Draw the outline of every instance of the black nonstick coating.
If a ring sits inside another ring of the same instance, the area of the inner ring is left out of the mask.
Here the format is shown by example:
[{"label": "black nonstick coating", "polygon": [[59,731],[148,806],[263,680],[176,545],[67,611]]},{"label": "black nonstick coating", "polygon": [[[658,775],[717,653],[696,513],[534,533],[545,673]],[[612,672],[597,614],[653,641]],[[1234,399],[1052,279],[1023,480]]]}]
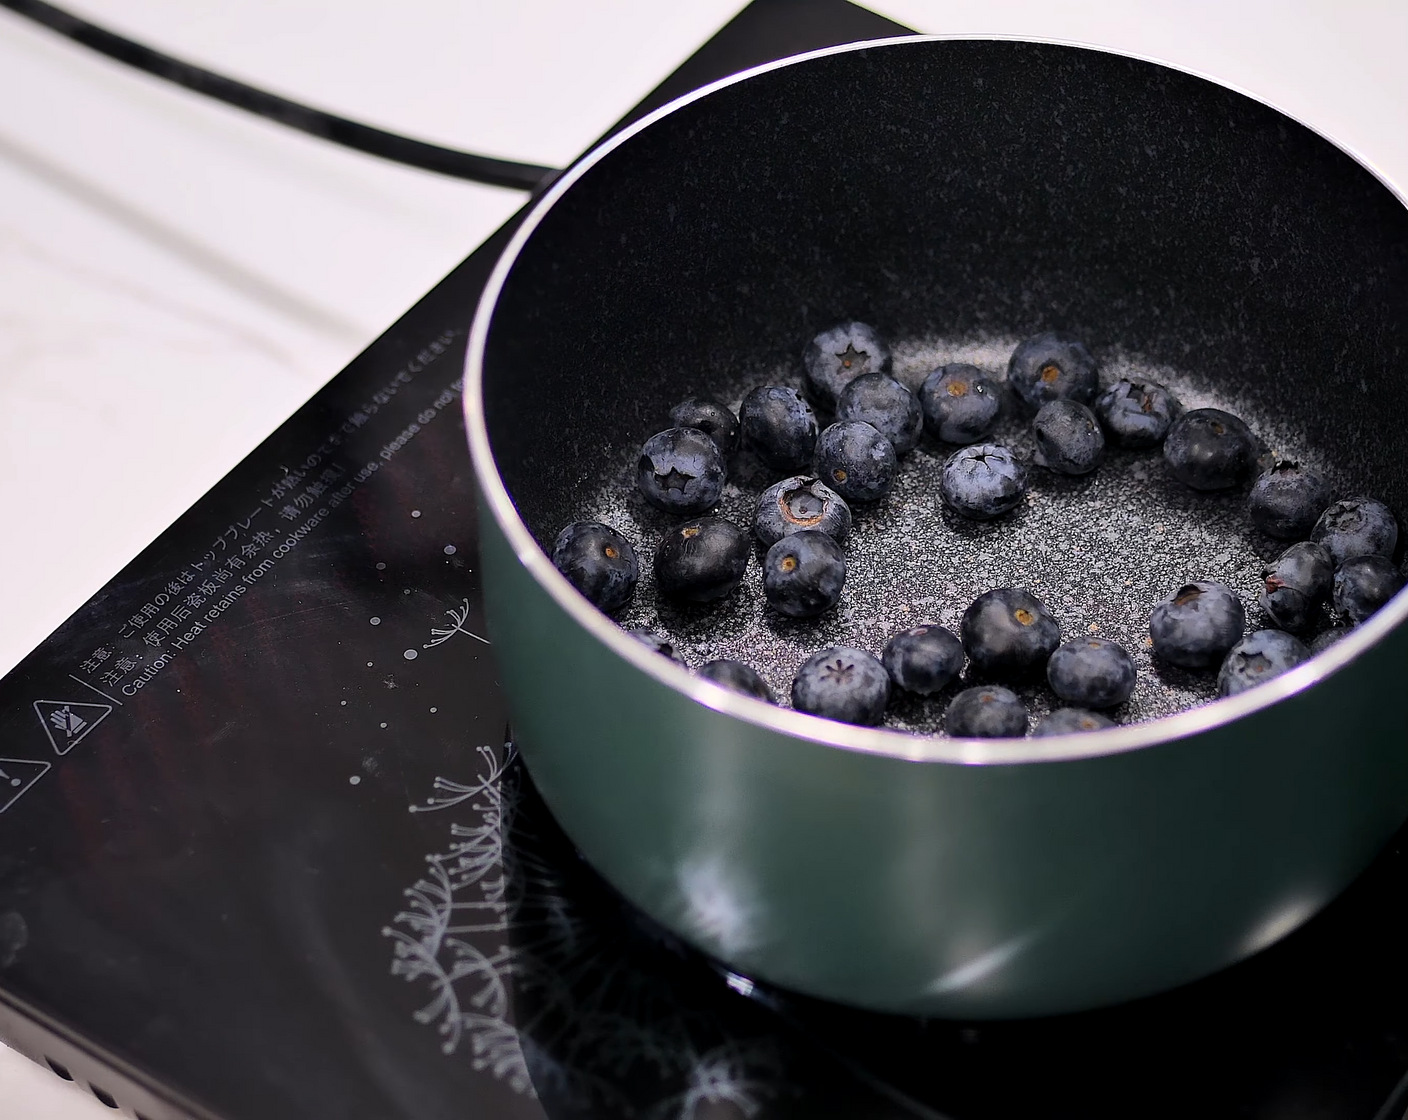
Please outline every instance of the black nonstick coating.
[{"label": "black nonstick coating", "polygon": [[[687,395],[715,392],[732,405],[751,383],[798,382],[800,350],[813,333],[841,319],[863,318],[899,344],[896,369],[914,383],[929,362],[970,354],[999,370],[1016,339],[1045,329],[1069,329],[1088,340],[1105,367],[1103,381],[1134,370],[1174,383],[1190,404],[1218,404],[1242,415],[1278,451],[1324,468],[1342,493],[1369,493],[1408,509],[1403,453],[1408,391],[1401,370],[1408,313],[1408,214],[1384,184],[1330,143],[1273,110],[1215,84],[1145,62],[1071,47],[999,41],[928,41],[836,54],[763,74],[680,109],[609,154],[550,210],[520,256],[499,299],[485,357],[485,407],[496,459],[523,519],[545,547],[568,520],[612,514],[638,532],[644,566],[669,521],[643,513],[612,487],[644,438],[667,425],[668,408]],[[1115,457],[1087,484],[1040,479],[1024,517],[988,537],[942,518],[924,478],[943,451],[932,443],[913,457],[911,487],[870,518],[874,542],[901,522],[945,571],[937,595],[872,595],[853,577],[856,610],[811,633],[790,632],[747,603],[710,617],[657,607],[647,582],[622,621],[664,624],[705,656],[757,648],[777,689],[810,647],[846,637],[877,650],[888,632],[926,616],[949,622],[986,585],[1047,579],[1068,636],[1091,627],[1134,647],[1152,600],[1183,579],[1226,577],[1254,599],[1256,566],[1276,546],[1249,535],[1237,495],[1195,501],[1167,484],[1156,455]],[[1112,535],[1105,552],[1147,561],[1120,613],[1077,546],[1094,526]],[[1129,717],[1154,716],[1210,695],[1211,683],[1167,674]],[[758,483],[745,460],[724,510],[745,522]],[[913,711],[899,723],[931,730],[933,713]],[[1209,538],[1191,549],[1184,528],[1198,523]],[[883,570],[893,557],[873,544],[869,558]],[[1226,573],[1208,570],[1227,551]]]}]

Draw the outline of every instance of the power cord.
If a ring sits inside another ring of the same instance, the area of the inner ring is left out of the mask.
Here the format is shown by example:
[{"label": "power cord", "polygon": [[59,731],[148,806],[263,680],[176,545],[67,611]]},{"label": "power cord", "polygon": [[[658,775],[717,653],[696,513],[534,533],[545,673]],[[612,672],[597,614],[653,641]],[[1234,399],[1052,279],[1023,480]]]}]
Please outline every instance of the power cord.
[{"label": "power cord", "polygon": [[457,178],[513,189],[534,190],[545,184],[560,169],[493,158],[416,140],[314,109],[165,54],[92,23],[41,0],[0,0],[0,6],[35,22],[79,44],[119,62],[277,123],[376,157]]}]

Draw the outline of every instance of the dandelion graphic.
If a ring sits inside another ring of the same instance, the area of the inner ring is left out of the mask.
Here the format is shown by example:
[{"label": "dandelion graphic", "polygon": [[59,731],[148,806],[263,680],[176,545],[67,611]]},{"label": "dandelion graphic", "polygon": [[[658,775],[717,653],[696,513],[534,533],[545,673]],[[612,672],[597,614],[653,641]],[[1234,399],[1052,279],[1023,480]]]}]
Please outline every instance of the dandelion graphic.
[{"label": "dandelion graphic", "polygon": [[443,644],[458,634],[463,634],[486,645],[491,644],[488,639],[468,629],[465,625],[471,610],[468,598],[462,600],[460,607],[450,609],[444,612],[451,620],[451,626],[447,628],[431,626],[431,641],[422,645],[422,649],[431,649]]},{"label": "dandelion graphic", "polygon": [[[468,783],[437,777],[431,795],[409,811],[450,815],[447,849],[427,857],[425,873],[405,892],[406,903],[382,932],[393,942],[392,975],[426,987],[430,996],[414,1017],[437,1031],[446,1056],[467,1052],[475,1068],[523,1093],[591,1114],[646,1120],[703,1120],[721,1106],[747,1119],[759,1115],[782,1083],[782,1060],[772,1037],[735,1037],[711,1005],[673,987],[668,971],[686,958],[683,947],[599,889],[590,899],[582,888],[585,871],[531,798],[513,747],[478,747],[479,773]],[[723,987],[709,972],[710,993]]]}]

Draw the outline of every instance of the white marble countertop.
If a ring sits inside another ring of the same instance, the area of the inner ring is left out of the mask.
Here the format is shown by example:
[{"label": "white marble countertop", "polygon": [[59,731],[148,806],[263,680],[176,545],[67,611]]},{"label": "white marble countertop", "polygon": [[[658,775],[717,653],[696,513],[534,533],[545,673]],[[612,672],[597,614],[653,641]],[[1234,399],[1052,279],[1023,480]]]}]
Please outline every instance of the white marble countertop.
[{"label": "white marble countertop", "polygon": [[[522,203],[519,193],[455,182],[335,148],[135,74],[0,11],[0,526],[0,673],[10,668]],[[568,162],[740,8],[743,0],[516,0],[506,3],[255,0],[220,6],[165,0],[75,0],[70,7],[138,39],[264,87],[384,127],[453,146],[550,165]],[[1391,178],[1408,184],[1408,6],[1383,0],[1246,0],[1235,6],[1207,0],[883,0],[867,5],[925,32],[1038,36],[1111,46],[1207,73],[1258,95],[1359,151]],[[0,1046],[0,1120],[82,1120],[112,1114],[95,1099]]]}]

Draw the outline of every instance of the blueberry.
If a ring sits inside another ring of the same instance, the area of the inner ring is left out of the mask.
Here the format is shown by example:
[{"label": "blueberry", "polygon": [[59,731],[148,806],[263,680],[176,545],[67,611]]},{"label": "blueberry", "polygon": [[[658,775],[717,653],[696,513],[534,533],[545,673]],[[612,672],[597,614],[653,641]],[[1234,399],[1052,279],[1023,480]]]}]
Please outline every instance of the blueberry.
[{"label": "blueberry", "polygon": [[858,504],[873,503],[885,497],[892,487],[897,470],[897,454],[888,439],[869,423],[862,421],[838,421],[822,431],[816,443],[813,471],[848,502]]},{"label": "blueberry", "polygon": [[997,424],[1001,408],[1001,390],[999,384],[976,367],[962,363],[945,365],[930,373],[918,392],[926,428],[936,438],[949,443],[969,444],[985,438]]},{"label": "blueberry", "polygon": [[686,662],[680,654],[677,646],[673,640],[657,631],[644,628],[638,628],[628,631],[629,635],[649,648],[681,666],[688,667]]},{"label": "blueberry", "polygon": [[1038,412],[1032,424],[1036,447],[1035,462],[1049,469],[1067,475],[1084,475],[1094,470],[1104,458],[1105,442],[1102,430],[1091,410],[1077,401],[1067,399],[1048,402]]},{"label": "blueberry", "polygon": [[1316,618],[1318,606],[1329,597],[1333,573],[1333,563],[1327,550],[1318,544],[1303,541],[1289,547],[1263,574],[1264,586],[1258,597],[1258,604],[1281,630],[1301,632],[1310,626]]},{"label": "blueberry", "polygon": [[1047,664],[1047,679],[1053,691],[1063,700],[1089,708],[1104,709],[1126,702],[1132,694],[1136,679],[1136,668],[1132,657],[1116,643],[1100,638],[1081,638],[1063,644],[1051,656]]},{"label": "blueberry", "polygon": [[1036,672],[1042,668],[1060,643],[1060,626],[1045,605],[1031,592],[1019,588],[999,588],[987,592],[977,598],[964,612],[960,629],[963,647],[974,667],[981,673],[1002,677],[1020,677]]},{"label": "blueberry", "polygon": [[888,641],[882,653],[882,663],[896,686],[907,691],[926,696],[941,690],[960,674],[963,666],[964,656],[962,644],[954,634],[943,626],[926,624],[900,632]]},{"label": "blueberry", "polygon": [[727,456],[737,444],[740,429],[739,422],[731,410],[712,398],[689,398],[675,406],[669,413],[670,420],[675,427],[699,429],[713,440],[723,455]]},{"label": "blueberry", "polygon": [[1014,351],[1009,362],[1008,383],[1029,413],[1035,413],[1044,404],[1054,400],[1071,399],[1088,406],[1094,401],[1098,388],[1098,370],[1094,359],[1082,341],[1064,332],[1049,332],[1024,340]]},{"label": "blueberry", "polygon": [[1254,524],[1263,532],[1279,540],[1303,540],[1309,535],[1318,518],[1332,499],[1330,488],[1322,477],[1292,461],[1280,461],[1256,481],[1249,497],[1249,513]]},{"label": "blueberry", "polygon": [[1391,599],[1404,585],[1404,577],[1390,559],[1383,555],[1376,554],[1349,558],[1335,571],[1333,586],[1333,604],[1336,612],[1357,624],[1367,619]]},{"label": "blueberry", "polygon": [[877,725],[883,716],[890,692],[890,679],[882,665],[870,653],[850,647],[837,646],[820,651],[807,659],[796,674],[791,691],[792,705],[795,709],[825,718],[853,724]]},{"label": "blueberry", "polygon": [[629,541],[615,529],[596,521],[581,521],[567,525],[556,537],[551,556],[554,565],[578,591],[602,611],[615,611],[631,598],[639,576],[639,566],[636,553]]},{"label": "blueberry", "polygon": [[1324,651],[1350,633],[1351,628],[1347,626],[1335,626],[1326,630],[1319,635],[1310,643],[1309,648],[1311,655],[1317,655]]},{"label": "blueberry", "polygon": [[899,382],[883,373],[865,374],[850,382],[840,394],[836,411],[837,420],[861,421],[871,424],[890,442],[897,455],[906,454],[916,446],[923,430],[923,411],[917,398]]},{"label": "blueberry", "polygon": [[1207,491],[1224,489],[1239,485],[1256,472],[1261,445],[1243,421],[1220,409],[1204,408],[1188,412],[1172,424],[1164,443],[1163,455],[1170,470],[1179,481],[1196,490]]},{"label": "blueberry", "polygon": [[887,369],[890,359],[889,348],[870,326],[859,322],[849,322],[821,332],[806,347],[803,357],[807,387],[813,399],[828,411],[835,411],[842,391],[853,380],[865,374],[880,373]]},{"label": "blueberry", "polygon": [[849,532],[852,520],[849,508],[842,498],[814,476],[794,476],[770,487],[761,494],[754,521],[754,533],[765,548],[784,537],[803,530],[812,529],[826,533],[838,542],[843,541]]},{"label": "blueberry", "polygon": [[1039,724],[1032,736],[1037,738],[1086,732],[1104,729],[1116,726],[1115,722],[1101,714],[1081,709],[1068,707],[1054,710]]},{"label": "blueberry", "polygon": [[1150,632],[1155,654],[1173,665],[1191,669],[1209,668],[1220,663],[1224,656],[1242,638],[1245,627],[1245,612],[1236,594],[1225,584],[1209,581],[1197,581],[1186,585],[1155,606],[1150,617]]},{"label": "blueberry", "polygon": [[1146,449],[1160,446],[1173,422],[1183,413],[1179,401],[1166,387],[1154,382],[1122,379],[1103,393],[1096,401],[1095,411],[1112,443],[1128,449]]},{"label": "blueberry", "polygon": [[713,440],[701,430],[689,428],[670,428],[653,436],[643,445],[637,467],[637,486],[648,503],[662,511],[687,516],[703,513],[718,504],[726,475],[723,457]]},{"label": "blueberry", "polygon": [[793,618],[813,618],[831,608],[839,600],[846,576],[847,566],[842,549],[829,535],[816,530],[803,530],[780,539],[770,547],[763,561],[763,586],[767,602],[780,614]]},{"label": "blueberry", "polygon": [[742,662],[728,659],[717,659],[704,664],[697,672],[700,676],[735,692],[770,703],[775,703],[775,698],[763,677],[752,667]]},{"label": "blueberry", "polygon": [[1312,540],[1325,546],[1337,566],[1356,556],[1376,554],[1392,557],[1397,543],[1398,529],[1395,517],[1386,505],[1374,499],[1360,496],[1335,502],[1323,511],[1310,533]]},{"label": "blueberry", "polygon": [[1017,507],[1025,493],[1027,482],[1026,470],[1007,448],[992,444],[979,444],[963,448],[949,457],[942,468],[940,492],[943,503],[959,515],[978,520],[992,519]]},{"label": "blueberry", "polygon": [[1027,712],[1020,698],[1010,690],[999,686],[981,686],[966,689],[953,698],[944,716],[944,728],[948,735],[955,738],[1015,738],[1024,736],[1028,726]]},{"label": "blueberry", "polygon": [[654,558],[654,572],[658,588],[667,597],[701,603],[714,601],[728,594],[742,582],[751,548],[748,534],[728,520],[718,517],[705,517],[691,520],[671,530],[660,543]]},{"label": "blueberry", "polygon": [[796,471],[808,465],[813,455],[818,429],[816,418],[812,408],[794,389],[776,386],[764,386],[753,390],[744,398],[739,412],[741,433],[744,445],[754,451],[769,466],[776,470]]},{"label": "blueberry", "polygon": [[1297,638],[1280,630],[1269,629],[1255,631],[1239,642],[1228,652],[1222,663],[1218,676],[1219,695],[1224,697],[1236,695],[1268,680],[1296,666],[1311,656],[1309,649]]}]

